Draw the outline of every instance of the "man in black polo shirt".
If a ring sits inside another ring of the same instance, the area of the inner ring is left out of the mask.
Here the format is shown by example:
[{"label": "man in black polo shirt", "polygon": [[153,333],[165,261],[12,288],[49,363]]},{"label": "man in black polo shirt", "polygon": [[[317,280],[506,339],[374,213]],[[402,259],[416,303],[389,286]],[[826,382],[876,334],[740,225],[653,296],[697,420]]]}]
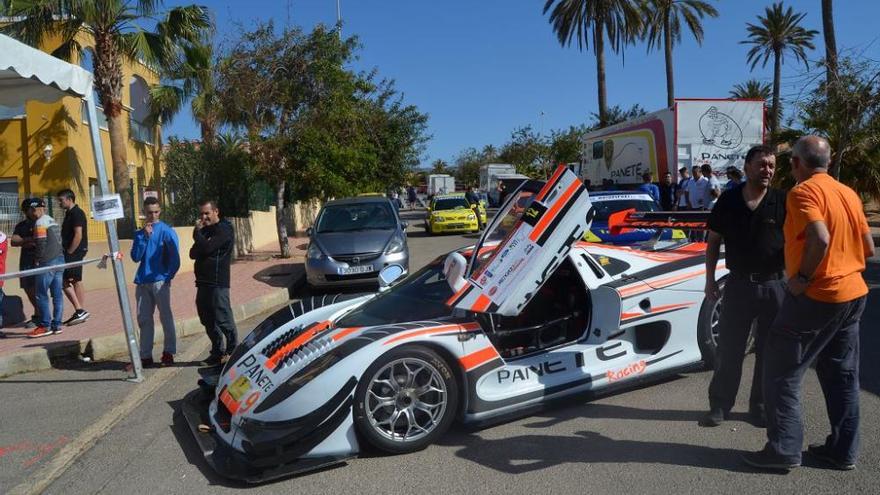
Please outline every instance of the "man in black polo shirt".
[{"label": "man in black polo shirt", "polygon": [[[88,247],[88,231],[87,218],[84,212],[75,202],[75,196],[72,190],[64,189],[58,193],[57,197],[61,208],[65,210],[65,215],[61,229],[62,244],[64,257],[66,263],[81,261],[85,258]],[[63,323],[68,326],[83,323],[90,317],[90,313],[83,308],[84,302],[84,287],[82,281],[82,266],[65,269],[63,273],[63,289],[65,294],[75,310],[71,317]]]},{"label": "man in black polo shirt", "polygon": [[744,183],[724,192],[715,205],[708,220],[709,233],[706,260],[706,297],[716,301],[721,295],[715,276],[715,267],[719,258],[721,242],[725,245],[726,266],[731,271],[726,283],[719,325],[719,341],[715,371],[709,387],[710,410],[699,423],[704,426],[718,426],[725,420],[734,404],[741,378],[746,343],[755,320],[756,359],[749,403],[749,416],[755,426],[765,427],[764,402],[762,390],[762,359],[765,336],[784,298],[784,245],[783,226],[785,219],[785,192],[769,187],[775,171],[775,156],[771,148],[759,144],[748,151],[744,168],[747,179]]}]

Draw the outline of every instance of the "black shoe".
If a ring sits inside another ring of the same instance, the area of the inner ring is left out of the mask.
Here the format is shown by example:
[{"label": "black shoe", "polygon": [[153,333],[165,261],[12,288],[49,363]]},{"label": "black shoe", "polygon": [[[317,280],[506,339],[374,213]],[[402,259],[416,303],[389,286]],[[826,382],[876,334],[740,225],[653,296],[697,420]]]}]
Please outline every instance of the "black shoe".
[{"label": "black shoe", "polygon": [[752,425],[758,428],[767,428],[766,416],[764,408],[759,406],[755,406],[750,409],[748,414],[749,416],[749,420]]},{"label": "black shoe", "polygon": [[712,408],[709,412],[704,415],[699,422],[699,425],[705,427],[715,427],[719,426],[723,423],[726,418],[727,414],[720,408]]},{"label": "black shoe", "polygon": [[90,313],[83,309],[80,309],[75,311],[73,315],[69,319],[64,322],[64,325],[69,326],[77,325],[86,321],[90,317]]},{"label": "black shoe", "polygon": [[210,355],[209,357],[200,362],[200,365],[205,366],[218,366],[222,363],[222,359],[220,355]]},{"label": "black shoe", "polygon": [[825,444],[810,444],[807,451],[811,456],[828,464],[834,468],[834,469],[846,471],[852,470],[856,467],[854,463],[841,462],[833,457],[828,450]]},{"label": "black shoe", "polygon": [[800,466],[799,462],[793,462],[782,460],[777,456],[764,450],[748,453],[742,455],[742,460],[748,465],[762,470],[785,471],[789,471]]}]

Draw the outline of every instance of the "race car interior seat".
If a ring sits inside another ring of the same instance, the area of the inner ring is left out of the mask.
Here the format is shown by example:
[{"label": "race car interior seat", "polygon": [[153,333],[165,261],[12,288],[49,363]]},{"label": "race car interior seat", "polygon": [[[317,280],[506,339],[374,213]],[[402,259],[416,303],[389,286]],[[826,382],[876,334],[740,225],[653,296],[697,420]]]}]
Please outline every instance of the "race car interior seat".
[{"label": "race car interior seat", "polygon": [[511,317],[495,315],[484,315],[479,319],[483,325],[492,329],[488,334],[501,355],[506,358],[516,358],[578,340],[584,333],[589,321],[590,306],[589,293],[580,275],[569,258],[565,258],[558,268],[543,285],[538,292],[519,315]]}]

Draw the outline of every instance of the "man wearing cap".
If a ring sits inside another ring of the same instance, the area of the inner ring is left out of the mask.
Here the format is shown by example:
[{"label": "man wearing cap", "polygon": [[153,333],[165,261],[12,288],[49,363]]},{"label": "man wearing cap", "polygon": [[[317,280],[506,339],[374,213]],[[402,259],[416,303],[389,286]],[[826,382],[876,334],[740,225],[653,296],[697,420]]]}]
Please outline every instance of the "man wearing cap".
[{"label": "man wearing cap", "polygon": [[[36,298],[40,320],[37,327],[28,334],[28,338],[37,338],[61,333],[64,299],[62,285],[62,270],[56,270],[36,276]],[[64,260],[60,227],[51,216],[44,214],[45,203],[42,199],[34,198],[28,204],[29,210],[35,219],[34,231],[35,249],[35,266],[40,267],[62,265]],[[50,292],[52,299],[52,308],[50,314],[49,299]]]},{"label": "man wearing cap", "polygon": [[[31,198],[26,198],[20,206],[25,218],[16,225],[10,240],[11,247],[21,247],[19,259],[19,271],[29,270],[35,267],[35,251],[34,226],[36,219],[32,209],[30,208]],[[31,319],[26,322],[26,328],[31,329],[35,328],[40,320],[38,313],[38,305],[36,299],[36,276],[19,277],[20,287],[25,293],[34,310]]]}]

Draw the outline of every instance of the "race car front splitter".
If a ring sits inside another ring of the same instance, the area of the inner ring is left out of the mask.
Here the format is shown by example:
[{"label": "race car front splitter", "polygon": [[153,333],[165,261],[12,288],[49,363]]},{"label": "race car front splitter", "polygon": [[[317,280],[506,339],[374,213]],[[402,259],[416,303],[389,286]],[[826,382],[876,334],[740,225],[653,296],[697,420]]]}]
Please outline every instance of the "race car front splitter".
[{"label": "race car front splitter", "polygon": [[[184,397],[181,408],[183,415],[207,463],[220,475],[226,478],[237,480],[252,484],[257,484],[312,471],[344,462],[353,456],[304,458],[296,457],[294,452],[279,452],[273,456],[250,457],[226,444],[211,428],[204,431],[206,425],[210,425],[208,409],[213,398],[212,394],[201,388],[192,391]],[[303,444],[311,443],[306,440]]]}]

